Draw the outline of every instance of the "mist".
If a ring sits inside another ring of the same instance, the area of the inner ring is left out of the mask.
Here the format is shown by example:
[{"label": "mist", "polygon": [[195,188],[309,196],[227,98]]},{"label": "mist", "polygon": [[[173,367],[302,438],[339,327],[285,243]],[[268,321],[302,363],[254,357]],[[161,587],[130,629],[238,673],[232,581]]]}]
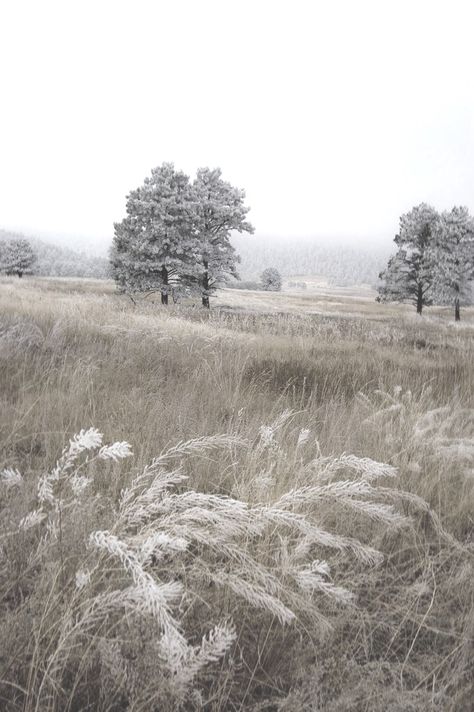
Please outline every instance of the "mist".
[{"label": "mist", "polygon": [[472,186],[474,181],[473,98],[469,91],[473,52],[471,40],[472,11],[470,2],[347,2],[273,2],[225,4],[210,0],[198,3],[113,2],[70,4],[50,0],[40,3],[21,1],[3,4],[0,13],[0,49],[3,109],[0,118],[0,226],[46,237],[75,248],[106,254],[113,232],[113,222],[123,219],[126,193],[141,184],[152,168],[168,160],[192,176],[199,166],[221,167],[225,179],[246,191],[251,220],[256,229],[255,244],[264,237],[321,244],[388,244],[397,230],[398,216],[423,200],[442,210],[463,203],[473,210]]}]

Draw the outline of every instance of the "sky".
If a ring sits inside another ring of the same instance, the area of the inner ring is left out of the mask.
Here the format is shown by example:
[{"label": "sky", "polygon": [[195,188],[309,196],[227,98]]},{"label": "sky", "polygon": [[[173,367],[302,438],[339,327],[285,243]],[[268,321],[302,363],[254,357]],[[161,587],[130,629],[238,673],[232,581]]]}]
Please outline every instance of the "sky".
[{"label": "sky", "polygon": [[192,176],[199,166],[221,167],[225,179],[245,190],[256,235],[292,240],[305,238],[321,242],[386,243],[393,239],[400,215],[424,200],[441,210],[463,203],[474,213],[474,43],[472,39],[474,4],[469,0],[395,0],[129,0],[75,0],[1,0],[0,9],[0,227],[51,237],[73,247],[80,243],[106,249],[113,235],[113,223],[125,216],[125,194],[142,183],[152,168],[168,160]]}]

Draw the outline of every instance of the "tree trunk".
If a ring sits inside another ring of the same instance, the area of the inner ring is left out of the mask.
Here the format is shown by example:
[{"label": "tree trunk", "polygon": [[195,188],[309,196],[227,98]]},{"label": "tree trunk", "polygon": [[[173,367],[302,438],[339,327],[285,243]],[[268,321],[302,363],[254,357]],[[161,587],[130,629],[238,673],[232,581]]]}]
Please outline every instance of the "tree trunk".
[{"label": "tree trunk", "polygon": [[416,310],[419,315],[423,314],[422,313],[423,305],[423,292],[422,285],[420,284],[417,289],[417,299]]},{"label": "tree trunk", "polygon": [[460,301],[459,297],[456,297],[455,300],[454,304],[455,308],[455,322],[460,321]]},{"label": "tree trunk", "polygon": [[204,269],[204,273],[202,279],[203,294],[202,295],[202,306],[208,309],[210,308],[209,293],[209,282],[208,265],[208,261],[203,261]]},{"label": "tree trunk", "polygon": [[18,271],[17,273],[19,278],[22,278],[23,274],[23,272],[22,271]]},{"label": "tree trunk", "polygon": [[161,272],[162,281],[161,300],[161,305],[168,305],[168,286],[169,282],[168,277],[168,271],[167,269],[163,264]]}]

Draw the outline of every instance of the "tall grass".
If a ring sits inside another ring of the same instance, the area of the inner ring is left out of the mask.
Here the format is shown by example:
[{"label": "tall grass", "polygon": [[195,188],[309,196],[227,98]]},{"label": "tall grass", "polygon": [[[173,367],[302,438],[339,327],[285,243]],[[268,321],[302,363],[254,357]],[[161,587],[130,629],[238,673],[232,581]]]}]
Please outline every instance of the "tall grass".
[{"label": "tall grass", "polygon": [[153,304],[134,306],[97,283],[3,280],[0,286],[1,437],[0,548],[1,615],[0,694],[6,709],[183,709],[469,710],[472,684],[473,599],[472,532],[474,504],[473,326],[468,322],[455,330],[442,313],[416,321],[401,308],[361,305],[364,316],[270,314],[212,310],[210,315],[182,306],[165,311]]}]

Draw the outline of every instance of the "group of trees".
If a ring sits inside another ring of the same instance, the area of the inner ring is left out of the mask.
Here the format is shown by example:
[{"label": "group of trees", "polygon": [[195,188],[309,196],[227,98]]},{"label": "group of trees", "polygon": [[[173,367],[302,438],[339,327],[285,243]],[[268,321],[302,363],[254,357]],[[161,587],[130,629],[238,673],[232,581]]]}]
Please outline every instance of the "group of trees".
[{"label": "group of trees", "polygon": [[33,247],[37,256],[37,260],[34,266],[34,274],[41,276],[58,277],[106,279],[110,276],[110,267],[107,257],[96,255],[84,249],[78,251],[71,248],[42,241],[34,240]]},{"label": "group of trees", "polygon": [[32,268],[36,261],[36,255],[29,241],[21,237],[0,241],[0,271],[8,275],[16,275],[20,278],[25,274],[32,274]]},{"label": "group of trees", "polygon": [[474,280],[474,220],[466,207],[455,207],[450,211],[439,213],[429,205],[422,203],[400,217],[400,230],[394,241],[399,249],[389,260],[387,268],[379,274],[382,283],[378,288],[378,301],[411,301],[416,307],[417,313],[421,314],[424,306],[435,304],[454,306],[455,321],[460,321],[460,308],[462,304],[470,304],[472,297],[472,280]]},{"label": "group of trees", "polygon": [[165,163],[153,170],[142,186],[128,193],[126,205],[126,217],[114,226],[114,238],[110,256],[113,276],[121,291],[129,293],[159,291],[163,305],[167,304],[170,291],[175,287],[199,290],[204,308],[209,306],[209,299],[218,284],[224,282],[229,275],[237,276],[238,257],[230,241],[231,231],[253,233],[253,227],[246,219],[249,208],[244,205],[245,193],[222,179],[220,169],[201,168],[192,182],[186,174],[175,169],[173,164]]},{"label": "group of trees", "polygon": [[[110,276],[108,258],[91,254],[83,250],[79,252],[63,245],[46,242],[35,237],[27,238],[20,233],[0,229],[0,273],[17,274],[34,274],[38,276],[55,277],[72,277],[104,279]],[[31,253],[35,257],[31,262]]]},{"label": "group of trees", "polygon": [[269,265],[277,269],[283,278],[296,280],[295,275],[316,275],[324,279],[328,284],[336,286],[369,285],[374,287],[378,281],[378,275],[387,263],[391,250],[388,244],[346,244],[342,241],[320,238],[286,237],[270,235],[259,235],[257,240],[248,240],[245,235],[233,234],[232,243],[240,255],[239,272],[244,280],[259,281],[262,271]]},{"label": "group of trees", "polygon": [[[110,255],[110,270],[121,291],[128,293],[159,291],[163,305],[167,304],[169,294],[183,289],[199,291],[204,307],[209,308],[209,300],[218,285],[226,282],[229,276],[238,277],[236,266],[240,260],[230,240],[232,232],[253,233],[253,227],[246,219],[249,208],[244,205],[245,193],[222,179],[220,169],[200,168],[193,182],[170,163],[165,163],[152,171],[141,186],[127,196],[126,217],[115,225],[115,233]],[[456,322],[460,319],[461,305],[472,303],[474,272],[474,220],[466,207],[453,207],[451,211],[439,213],[429,205],[422,203],[400,217],[400,232],[394,237],[397,251],[389,260],[386,269],[380,273],[377,301],[411,301],[420,315],[426,305],[453,305]],[[42,275],[107,277],[108,266],[105,260],[94,258],[36,241],[34,246],[22,236],[0,231],[0,272],[20,277],[33,272]],[[282,280],[279,270],[273,267],[264,270],[254,288],[276,291],[281,290]]]}]

